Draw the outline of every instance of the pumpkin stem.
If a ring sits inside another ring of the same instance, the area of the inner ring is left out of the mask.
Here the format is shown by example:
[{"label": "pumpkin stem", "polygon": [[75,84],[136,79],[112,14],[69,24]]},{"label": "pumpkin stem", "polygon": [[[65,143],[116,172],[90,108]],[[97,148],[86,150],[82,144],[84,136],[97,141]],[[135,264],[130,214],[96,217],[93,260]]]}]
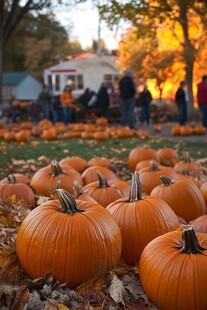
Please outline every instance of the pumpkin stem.
[{"label": "pumpkin stem", "polygon": [[157,162],[153,160],[151,160],[151,165],[149,169],[149,171],[160,171],[160,167],[159,169]]},{"label": "pumpkin stem", "polygon": [[70,193],[62,189],[56,189],[57,194],[62,207],[61,212],[70,214],[71,215],[75,213],[85,212],[85,210],[81,210],[77,208],[77,205],[75,200]]},{"label": "pumpkin stem", "polygon": [[76,179],[73,183],[73,189],[74,197],[77,199],[80,195],[84,194],[84,192],[83,188],[77,181]]},{"label": "pumpkin stem", "polygon": [[201,251],[206,250],[206,248],[202,247],[199,243],[198,239],[193,228],[191,226],[187,225],[182,225],[183,230],[182,235],[182,241],[181,245],[177,247],[180,251],[182,253],[190,254],[194,254],[198,253],[207,256],[206,254]]},{"label": "pumpkin stem", "polygon": [[193,174],[193,179],[198,180],[202,180],[201,173],[201,168],[200,170],[199,168],[195,170]]},{"label": "pumpkin stem", "polygon": [[99,184],[99,188],[105,188],[110,187],[106,178],[100,171],[95,172],[97,173]]},{"label": "pumpkin stem", "polygon": [[191,174],[189,172],[188,167],[185,166],[182,170],[182,173],[181,174],[185,176],[190,176]]},{"label": "pumpkin stem", "polygon": [[13,174],[9,174],[7,177],[7,179],[10,185],[11,184],[16,184],[16,179],[14,175]]},{"label": "pumpkin stem", "polygon": [[174,183],[170,180],[170,179],[165,176],[160,176],[160,177],[164,184],[164,186],[168,186]]},{"label": "pumpkin stem", "polygon": [[183,155],[184,157],[184,162],[186,163],[190,163],[191,161],[189,154],[189,152],[188,151],[184,151]]},{"label": "pumpkin stem", "polygon": [[64,174],[64,173],[61,168],[57,161],[55,160],[54,159],[51,163],[51,168],[52,174],[51,172],[52,176],[53,177],[57,177],[62,174]]},{"label": "pumpkin stem", "polygon": [[132,181],[130,186],[129,195],[129,201],[131,202],[139,200],[142,200],[142,195],[141,197],[142,190],[140,181],[139,176],[139,174],[136,170],[132,175]]}]

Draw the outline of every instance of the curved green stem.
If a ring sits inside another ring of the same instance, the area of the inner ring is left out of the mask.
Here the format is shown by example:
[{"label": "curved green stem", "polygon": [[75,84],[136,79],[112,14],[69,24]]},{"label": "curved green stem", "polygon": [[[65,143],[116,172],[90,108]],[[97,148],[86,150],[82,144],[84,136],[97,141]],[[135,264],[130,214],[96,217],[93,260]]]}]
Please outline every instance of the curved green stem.
[{"label": "curved green stem", "polygon": [[76,179],[73,183],[73,189],[74,197],[77,198],[81,195],[85,193],[84,192],[83,188],[77,181]]},{"label": "curved green stem", "polygon": [[181,174],[185,176],[190,176],[191,174],[189,172],[188,167],[185,166],[182,170],[182,173]]},{"label": "curved green stem", "polygon": [[170,180],[170,179],[165,176],[160,176],[161,179],[165,187],[166,186],[169,186],[174,183]]},{"label": "curved green stem", "polygon": [[183,229],[184,229],[182,233],[182,241],[181,245],[177,247],[180,251],[182,253],[190,254],[194,254],[198,253],[207,256],[204,252],[203,254],[203,250],[206,250],[206,248],[202,247],[199,243],[198,239],[193,228],[187,225],[182,225]]},{"label": "curved green stem", "polygon": [[10,185],[11,184],[16,184],[16,179],[14,175],[13,174],[9,174],[7,177],[7,179]]},{"label": "curved green stem", "polygon": [[99,184],[99,188],[105,188],[110,187],[106,178],[100,171],[95,172],[97,173]]},{"label": "curved green stem", "polygon": [[140,181],[139,176],[139,174],[136,170],[132,175],[132,181],[130,186],[129,195],[129,201],[131,202],[139,200],[142,200],[142,190]]},{"label": "curved green stem", "polygon": [[151,165],[148,171],[160,171],[161,170],[158,166],[157,162],[153,160],[151,160]]},{"label": "curved green stem", "polygon": [[63,175],[64,173],[61,168],[57,161],[53,160],[51,163],[51,171],[52,171],[51,173],[53,177],[58,177],[59,175]]},{"label": "curved green stem", "polygon": [[76,202],[72,195],[68,192],[62,189],[56,189],[57,194],[62,207],[61,212],[70,214],[71,215],[75,213],[78,213],[85,212],[85,210],[78,210]]}]

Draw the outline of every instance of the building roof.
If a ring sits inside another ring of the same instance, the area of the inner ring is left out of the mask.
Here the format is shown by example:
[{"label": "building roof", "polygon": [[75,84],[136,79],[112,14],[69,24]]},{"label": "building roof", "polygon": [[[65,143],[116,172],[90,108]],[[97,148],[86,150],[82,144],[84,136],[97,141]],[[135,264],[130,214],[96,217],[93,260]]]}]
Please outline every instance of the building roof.
[{"label": "building roof", "polygon": [[23,79],[24,81],[24,78],[31,74],[25,71],[21,71],[17,72],[4,72],[3,75],[3,85],[18,85]]}]

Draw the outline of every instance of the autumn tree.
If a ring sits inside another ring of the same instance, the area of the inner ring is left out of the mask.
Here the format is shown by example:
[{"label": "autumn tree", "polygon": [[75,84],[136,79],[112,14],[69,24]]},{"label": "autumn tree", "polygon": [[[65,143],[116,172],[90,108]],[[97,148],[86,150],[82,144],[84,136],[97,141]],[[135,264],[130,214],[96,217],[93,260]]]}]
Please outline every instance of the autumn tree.
[{"label": "autumn tree", "polygon": [[49,14],[39,15],[37,19],[30,13],[28,13],[10,37],[5,48],[4,67],[4,71],[27,70],[40,79],[42,78],[42,73],[45,68],[50,66],[59,60],[64,59],[66,55],[76,53],[81,51],[80,43],[76,42],[70,42],[67,31],[55,20],[53,14]]},{"label": "autumn tree", "polygon": [[142,68],[143,76],[150,79],[154,79],[159,90],[160,98],[160,100],[162,100],[162,96],[163,90],[167,81],[171,78],[172,78],[174,74],[173,65],[175,62],[175,53],[172,51],[160,51],[157,49],[152,52],[152,53],[147,55],[144,59],[142,63]]},{"label": "autumn tree", "polygon": [[[112,28],[116,25],[123,19],[130,22],[135,27],[136,27],[143,36],[154,34],[162,25],[169,21],[169,22],[173,32],[175,28],[179,28],[180,32],[178,37],[176,33],[174,38],[178,41],[182,51],[183,62],[185,63],[185,78],[188,86],[189,96],[189,105],[188,110],[192,115],[193,109],[193,92],[192,88],[193,80],[193,73],[195,61],[201,47],[200,44],[200,39],[206,35],[207,29],[207,0],[160,0],[158,1],[154,0],[124,1],[113,0],[111,1],[99,1],[99,7],[101,16],[108,24]],[[197,23],[191,18],[196,15]]]},{"label": "autumn tree", "polygon": [[2,84],[4,65],[4,54],[6,45],[9,39],[25,16],[30,12],[35,14],[36,19],[40,13],[44,9],[48,9],[56,4],[60,4],[64,1],[58,0],[53,1],[47,0],[29,0],[25,1],[17,0],[9,0],[5,1],[0,1],[0,104],[2,101]]}]

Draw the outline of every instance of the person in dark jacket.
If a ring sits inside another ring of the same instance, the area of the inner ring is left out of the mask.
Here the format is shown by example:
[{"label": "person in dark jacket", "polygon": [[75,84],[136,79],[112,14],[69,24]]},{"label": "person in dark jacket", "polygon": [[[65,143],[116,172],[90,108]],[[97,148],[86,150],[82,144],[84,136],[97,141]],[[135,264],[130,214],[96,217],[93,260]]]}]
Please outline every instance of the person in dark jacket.
[{"label": "person in dark jacket", "polygon": [[143,126],[145,120],[147,124],[149,124],[150,118],[150,104],[152,100],[152,96],[150,91],[148,89],[147,85],[144,85],[143,91],[139,93],[139,100],[141,108],[140,121]]},{"label": "person in dark jacket", "polygon": [[119,87],[120,95],[122,101],[121,108],[122,117],[121,122],[123,126],[127,125],[131,128],[135,128],[136,117],[135,114],[135,96],[136,90],[132,75],[130,71],[126,71],[125,75],[122,77],[119,83]]},{"label": "person in dark jacket", "polygon": [[202,114],[202,125],[207,128],[207,75],[204,75],[202,78],[202,82],[200,82],[197,86],[197,99],[199,108]]},{"label": "person in dark jacket", "polygon": [[182,81],[177,91],[176,90],[175,100],[178,107],[179,119],[179,124],[181,125],[185,125],[187,120],[187,102],[185,89],[186,85],[186,82],[184,81]]},{"label": "person in dark jacket", "polygon": [[43,85],[43,88],[39,95],[38,100],[39,103],[42,109],[43,113],[43,118],[46,119],[50,119],[50,114],[52,110],[51,103],[51,97],[47,86],[45,85]]},{"label": "person in dark jacket", "polygon": [[107,118],[108,114],[109,102],[109,97],[106,85],[103,83],[102,83],[98,91],[97,95],[98,103],[100,114],[101,117],[103,117]]}]

